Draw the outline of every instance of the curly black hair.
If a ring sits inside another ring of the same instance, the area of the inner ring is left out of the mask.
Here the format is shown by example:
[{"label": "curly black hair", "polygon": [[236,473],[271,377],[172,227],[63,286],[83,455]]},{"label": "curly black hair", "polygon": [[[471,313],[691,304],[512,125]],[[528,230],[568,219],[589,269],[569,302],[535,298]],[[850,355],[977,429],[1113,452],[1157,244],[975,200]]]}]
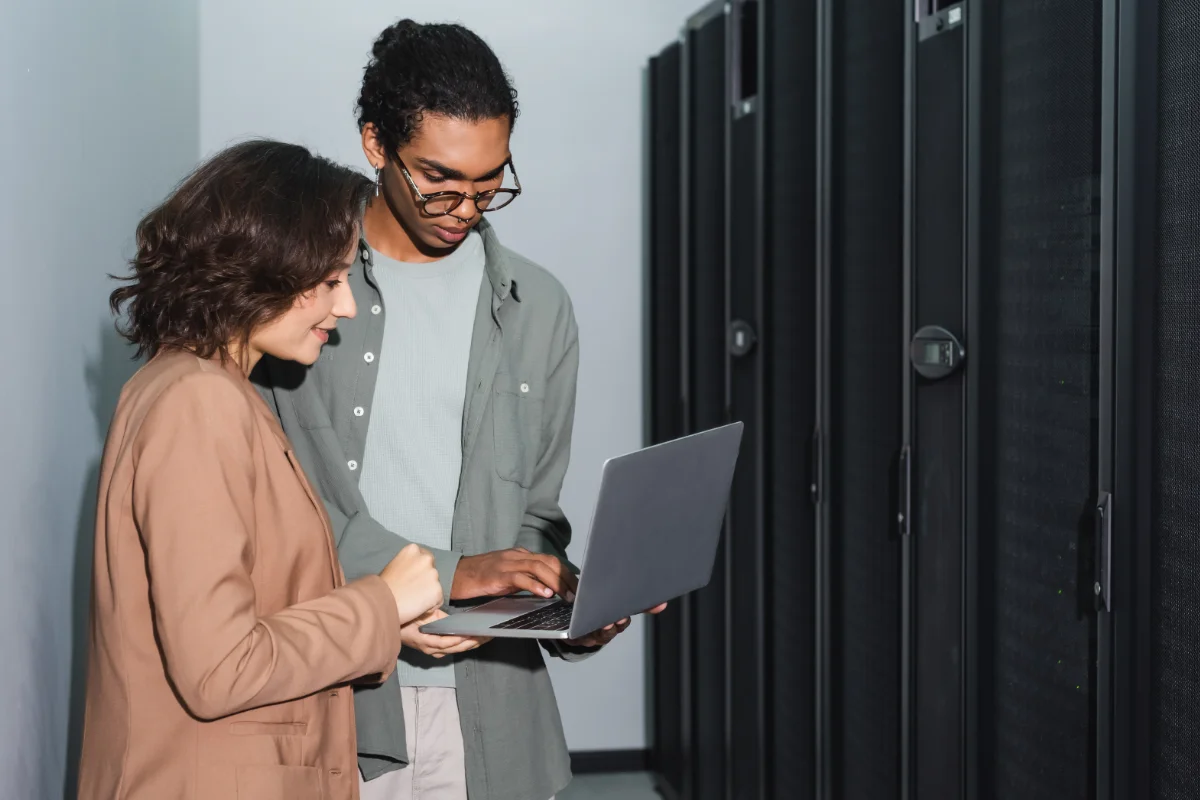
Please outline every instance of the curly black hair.
[{"label": "curly black hair", "polygon": [[374,43],[371,59],[365,69],[357,109],[360,132],[368,123],[374,125],[379,139],[388,154],[393,155],[413,138],[424,113],[441,114],[451,118],[475,121],[507,117],[512,128],[518,115],[517,93],[496,55],[477,34],[458,24],[421,24],[405,18],[384,30]]}]

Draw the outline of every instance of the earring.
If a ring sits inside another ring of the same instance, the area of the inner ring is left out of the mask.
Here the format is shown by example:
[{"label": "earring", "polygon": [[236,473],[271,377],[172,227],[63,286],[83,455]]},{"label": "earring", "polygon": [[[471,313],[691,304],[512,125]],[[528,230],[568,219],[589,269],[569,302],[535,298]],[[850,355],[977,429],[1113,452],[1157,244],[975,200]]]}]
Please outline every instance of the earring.
[{"label": "earring", "polygon": [[381,194],[382,178],[382,168],[375,168],[375,196],[377,197]]}]

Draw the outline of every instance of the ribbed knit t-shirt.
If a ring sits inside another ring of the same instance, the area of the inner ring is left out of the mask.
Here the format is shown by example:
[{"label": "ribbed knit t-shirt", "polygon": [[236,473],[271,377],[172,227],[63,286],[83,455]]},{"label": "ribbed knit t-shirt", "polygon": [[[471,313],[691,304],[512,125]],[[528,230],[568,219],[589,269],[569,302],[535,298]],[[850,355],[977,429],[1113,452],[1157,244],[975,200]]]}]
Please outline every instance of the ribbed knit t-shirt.
[{"label": "ribbed knit t-shirt", "polygon": [[[452,522],[462,464],[462,422],[470,344],[485,262],[482,236],[472,231],[452,254],[433,263],[403,263],[375,252],[373,272],[386,312],[382,345],[376,361],[377,373],[359,487],[372,516],[389,530],[415,543],[450,550]],[[454,687],[453,657],[434,659],[407,647],[401,652],[397,670],[400,685]]]}]

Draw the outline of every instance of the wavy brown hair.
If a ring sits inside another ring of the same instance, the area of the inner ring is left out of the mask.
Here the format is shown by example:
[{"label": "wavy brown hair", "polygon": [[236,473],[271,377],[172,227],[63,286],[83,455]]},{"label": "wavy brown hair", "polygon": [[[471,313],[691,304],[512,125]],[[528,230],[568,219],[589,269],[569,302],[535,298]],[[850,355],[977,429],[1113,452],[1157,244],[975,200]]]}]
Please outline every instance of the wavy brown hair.
[{"label": "wavy brown hair", "polygon": [[203,163],[159,206],[146,215],[136,229],[137,251],[125,284],[110,294],[110,308],[119,316],[124,306],[126,322],[117,326],[121,334],[137,347],[137,355],[154,355],[166,347],[185,348],[204,358],[227,354],[230,344],[245,344],[254,329],[288,311],[300,295],[315,288],[342,264],[348,249],[358,235],[362,209],[374,185],[365,176],[315,155],[302,146],[258,139],[232,146]]}]

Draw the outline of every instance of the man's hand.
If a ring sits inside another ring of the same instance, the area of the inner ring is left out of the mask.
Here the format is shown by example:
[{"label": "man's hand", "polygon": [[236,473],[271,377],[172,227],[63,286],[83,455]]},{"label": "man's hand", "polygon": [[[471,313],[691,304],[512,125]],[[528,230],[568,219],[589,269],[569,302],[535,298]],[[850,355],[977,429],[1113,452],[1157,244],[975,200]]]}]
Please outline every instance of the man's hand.
[{"label": "man's hand", "polygon": [[468,637],[427,634],[420,632],[420,627],[448,616],[442,609],[433,609],[402,628],[402,643],[404,647],[415,649],[435,658],[441,658],[447,655],[465,652],[476,648],[490,641],[490,637]]},{"label": "man's hand", "polygon": [[465,556],[460,559],[452,582],[451,600],[463,600],[481,597],[505,596],[521,591],[528,591],[539,597],[549,598],[557,595],[568,601],[573,600],[578,580],[562,561],[553,556],[532,553],[524,548],[519,547],[473,556]]},{"label": "man's hand", "polygon": [[[630,618],[626,618],[576,640],[567,640],[566,644],[576,647],[590,648],[601,647],[607,644],[630,625]],[[659,614],[667,608],[667,604],[665,603],[648,610],[644,613],[654,615]]]}]

